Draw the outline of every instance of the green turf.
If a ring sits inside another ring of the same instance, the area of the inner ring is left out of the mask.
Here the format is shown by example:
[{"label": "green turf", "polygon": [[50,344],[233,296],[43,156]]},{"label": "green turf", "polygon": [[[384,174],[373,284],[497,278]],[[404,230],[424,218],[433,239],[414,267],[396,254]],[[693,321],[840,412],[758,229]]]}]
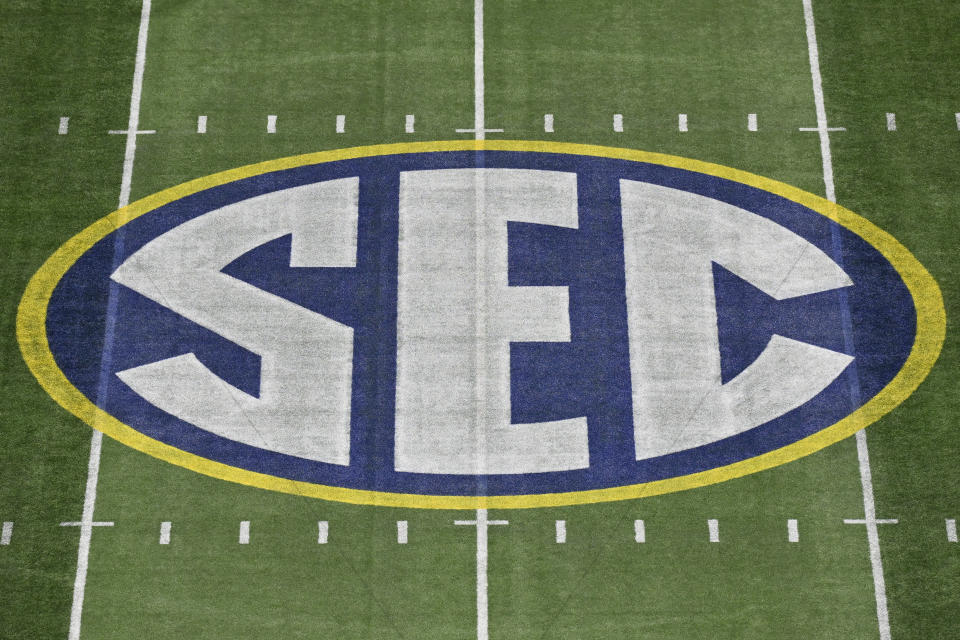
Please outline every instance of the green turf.
[{"label": "green turf", "polygon": [[[865,528],[841,522],[864,514],[855,447],[849,440],[784,467],[696,491],[605,505],[492,513],[512,523],[490,531],[490,638],[875,638],[878,634]],[[94,532],[83,638],[474,638],[474,533],[451,522],[470,513],[356,507],[267,492],[196,475],[106,440],[96,515],[117,525]],[[134,198],[219,170],[286,155],[361,144],[466,137],[452,130],[473,125],[473,14],[470,0],[374,3],[154,2],[140,126],[160,133],[139,139],[133,182]],[[486,1],[487,126],[507,129],[501,137],[598,143],[669,153],[729,165],[823,193],[818,136],[796,128],[816,125],[801,2],[695,1],[680,3]],[[104,134],[126,123],[139,11],[138,3],[5,4],[0,85],[19,98],[2,110],[4,163],[0,169],[4,252],[3,419],[0,455],[0,518],[17,522],[12,546],[0,548],[0,572],[9,577],[0,592],[0,636],[16,638],[66,637],[78,532],[55,525],[80,517],[89,429],[62,411],[31,381],[12,337],[15,304],[29,276],[60,243],[116,206],[124,138]],[[958,133],[952,114],[960,109],[959,42],[951,31],[960,14],[944,4],[883,1],[864,9],[825,0],[815,5],[830,124],[849,129],[832,135],[838,199],[903,240],[941,282],[950,316],[957,308]],[[959,446],[951,436],[957,407],[957,345],[952,334],[929,381],[899,409],[869,430],[879,516],[902,519],[880,531],[894,638],[948,638],[956,615],[960,549],[946,542],[943,519],[960,516]],[[410,520],[410,544],[396,544],[395,520]],[[172,544],[158,546],[159,522],[174,521]],[[786,519],[800,519],[800,544],[786,542]],[[239,521],[252,520],[250,546],[236,544]],[[719,518],[721,543],[708,543],[706,519]],[[330,521],[329,544],[316,544],[316,520]],[[555,519],[567,520],[567,544],[553,543]],[[647,543],[633,542],[633,519],[646,521]],[[71,115],[70,135],[56,136],[57,117]],[[886,111],[898,112],[898,132],[885,131]],[[417,114],[417,133],[402,132],[406,113]],[[555,113],[555,134],[543,133],[543,113]],[[747,132],[745,115],[758,112],[760,132]],[[207,135],[193,133],[199,114],[209,115]],[[266,134],[266,115],[278,114],[278,134]],[[334,133],[334,116],[347,115],[347,133]],[[689,133],[676,131],[679,112],[689,114]],[[613,133],[612,114],[623,113],[625,132]]]}]

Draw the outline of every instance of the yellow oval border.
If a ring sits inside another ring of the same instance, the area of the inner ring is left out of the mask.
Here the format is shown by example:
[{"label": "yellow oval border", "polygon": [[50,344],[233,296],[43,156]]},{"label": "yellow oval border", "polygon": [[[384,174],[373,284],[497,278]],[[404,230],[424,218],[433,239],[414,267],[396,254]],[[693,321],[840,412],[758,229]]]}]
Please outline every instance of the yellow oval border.
[{"label": "yellow oval border", "polygon": [[[941,291],[932,276],[912,254],[892,236],[859,215],[828,200],[774,180],[724,166],[669,155],[603,146],[535,141],[491,140],[462,140],[374,145],[300,155],[254,164],[196,179],[141,199],[102,218],[62,245],[31,278],[18,308],[16,334],[26,363],[41,385],[60,405],[94,428],[141,452],[206,475],[252,486],[294,494],[356,504],[440,509],[519,508],[584,504],[650,496],[712,484],[777,466],[814,452],[851,435],[882,417],[906,399],[929,373],[939,355],[945,338],[946,318]],[[873,398],[837,423],[782,448],[729,465],[674,478],[609,488],[559,493],[483,497],[407,494],[345,488],[285,479],[226,465],[176,448],[143,435],[96,406],[70,383],[55,361],[46,337],[46,316],[49,300],[57,283],[76,260],[101,239],[124,224],[156,208],[199,191],[255,175],[312,164],[379,155],[473,150],[527,151],[602,157],[650,163],[716,176],[768,191],[803,205],[856,233],[879,251],[893,265],[909,289],[917,311],[917,334],[909,357],[895,377]]]}]

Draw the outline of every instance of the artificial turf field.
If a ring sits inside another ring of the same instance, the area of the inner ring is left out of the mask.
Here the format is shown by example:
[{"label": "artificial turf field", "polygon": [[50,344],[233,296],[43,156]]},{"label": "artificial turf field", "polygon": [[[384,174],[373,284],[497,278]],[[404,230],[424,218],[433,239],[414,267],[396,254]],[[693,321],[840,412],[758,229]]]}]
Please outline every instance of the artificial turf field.
[{"label": "artificial turf field", "polygon": [[[843,522],[866,517],[860,465],[853,437],[781,467],[690,491],[604,504],[489,512],[510,525],[489,528],[489,638],[960,638],[960,546],[947,535],[947,520],[960,518],[958,345],[950,320],[957,311],[960,130],[960,5],[942,2],[817,2],[813,5],[824,96],[830,143],[837,200],[897,237],[932,273],[944,295],[948,326],[943,352],[928,378],[910,398],[867,430],[877,518],[898,520],[877,526],[889,633],[879,610],[867,526]],[[105,438],[93,519],[114,526],[93,528],[79,638],[476,638],[476,532],[452,523],[473,513],[350,505],[278,493],[210,478],[158,460]],[[222,170],[296,154],[379,143],[469,139],[474,121],[474,3],[468,0],[390,2],[154,0],[149,16],[139,126],[132,169],[131,200]],[[80,530],[60,523],[82,519],[91,429],[50,400],[24,364],[16,338],[16,312],[28,280],[60,245],[117,207],[127,136],[107,133],[127,128],[142,5],[138,2],[6,2],[1,5],[2,163],[0,167],[3,412],[0,430],[0,520],[13,523],[0,555],[0,637],[61,638],[70,634]],[[821,146],[817,118],[803,1],[486,1],[484,9],[485,117],[490,139],[549,140],[633,148],[719,163],[824,194]],[[172,522],[170,544],[158,544],[161,522]],[[240,521],[250,522],[249,544],[237,544]],[[800,542],[788,542],[787,519],[797,520]],[[318,520],[330,523],[327,544],[318,544]],[[719,521],[719,543],[709,540],[707,519]],[[407,543],[398,545],[397,521],[407,521]],[[557,520],[565,521],[566,541],[555,541]],[[635,540],[636,519],[645,522],[645,540]],[[207,132],[197,133],[197,116],[207,115]],[[746,114],[757,114],[757,131],[748,130]],[[267,115],[277,115],[275,134],[267,131]],[[553,132],[544,131],[544,114],[553,114]],[[622,132],[612,127],[613,114],[623,114]],[[406,114],[415,115],[414,132],[405,131]]]}]

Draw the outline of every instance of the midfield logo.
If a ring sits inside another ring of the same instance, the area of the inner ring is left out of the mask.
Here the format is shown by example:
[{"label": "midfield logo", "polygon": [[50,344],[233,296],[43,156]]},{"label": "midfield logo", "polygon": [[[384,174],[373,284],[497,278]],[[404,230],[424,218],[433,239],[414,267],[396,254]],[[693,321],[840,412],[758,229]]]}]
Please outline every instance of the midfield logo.
[{"label": "midfield logo", "polygon": [[271,162],[205,178],[140,201],[96,224],[63,247],[33,279],[21,306],[18,330],[27,362],[55,399],[96,427],[136,448],[208,474],[259,486],[347,501],[415,506],[526,506],[617,499],[703,485],[786,462],[853,433],[898,404],[923,379],[939,352],[944,322],[939,290],[922,266],[891,237],[849,211],[791,187],[730,169],[667,156],[576,145],[487,141],[415,144],[343,150]]}]

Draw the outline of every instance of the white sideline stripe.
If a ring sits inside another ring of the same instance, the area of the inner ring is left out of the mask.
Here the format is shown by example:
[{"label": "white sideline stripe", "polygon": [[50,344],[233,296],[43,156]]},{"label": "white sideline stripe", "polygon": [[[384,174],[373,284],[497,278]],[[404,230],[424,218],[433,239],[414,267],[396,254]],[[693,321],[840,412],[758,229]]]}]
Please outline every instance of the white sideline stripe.
[{"label": "white sideline stripe", "polygon": [[336,116],[336,133],[345,133],[345,114],[340,114]]},{"label": "white sideline stripe", "polygon": [[566,543],[566,524],[565,520],[555,520],[555,539],[556,543],[561,544]]},{"label": "white sideline stripe", "polygon": [[896,113],[886,113],[886,127],[888,131],[896,131],[897,127],[896,122]]},{"label": "white sideline stripe", "polygon": [[327,544],[328,541],[329,525],[328,521],[318,521],[318,535],[317,544]]},{"label": "white sideline stripe", "polygon": [[488,514],[487,509],[476,509],[476,520],[456,520],[453,524],[464,526],[475,526],[477,531],[476,562],[477,567],[476,584],[477,624],[477,640],[489,640],[489,621],[488,584],[488,527],[495,525],[509,525],[507,520],[488,520]]},{"label": "white sideline stripe", "polygon": [[163,545],[167,545],[170,543],[171,531],[171,526],[172,526],[170,521],[161,521],[160,531],[159,544]]},{"label": "white sideline stripe", "polygon": [[678,115],[678,127],[680,132],[688,132],[688,121],[687,114],[682,113]]},{"label": "white sideline stripe", "polygon": [[[99,473],[103,433],[95,430],[92,434],[81,526],[78,547],[77,569],[74,584],[68,639],[79,640],[90,546],[93,528],[93,519]],[[147,39],[151,6],[151,0],[142,0],[142,4],[132,85],[131,98],[120,193],[118,201],[118,209],[126,206],[129,202],[139,123],[139,116],[146,57]]]},{"label": "white sideline stripe", "polygon": [[240,521],[238,544],[245,545],[249,544],[250,538],[250,521]]},{"label": "white sideline stripe", "polygon": [[[946,523],[947,540],[954,543],[958,542],[957,529],[957,524],[955,519],[946,519],[945,523]],[[6,524],[9,524],[4,522],[5,526],[5,533],[6,531]],[[12,529],[12,523],[10,523],[11,527]]]},{"label": "white sideline stripe", "polygon": [[408,521],[404,520],[401,520],[396,522],[397,528],[397,544],[408,544]]},{"label": "white sideline stripe", "polygon": [[69,121],[69,117],[60,117],[59,120],[58,135],[65,135],[68,133]]},{"label": "white sideline stripe", "polygon": [[554,133],[554,118],[553,114],[544,114],[544,131],[548,133]]},{"label": "white sideline stripe", "polygon": [[0,531],[0,545],[6,546],[10,544],[12,536],[14,522],[10,521],[4,521],[2,525],[2,531]]},{"label": "white sideline stripe", "polygon": [[788,541],[793,543],[799,542],[799,538],[798,523],[796,519],[788,519],[787,523],[788,535]]},{"label": "white sideline stripe", "polygon": [[717,519],[708,519],[709,541],[712,543],[719,543],[719,524]]},{"label": "white sideline stripe", "polygon": [[613,128],[614,132],[619,132],[617,133],[623,132],[623,118],[622,114],[613,114]]},{"label": "white sideline stripe", "polygon": [[412,114],[407,114],[405,118],[405,133],[414,133],[415,131],[414,124],[415,126],[415,116]]},{"label": "white sideline stripe", "polygon": [[634,523],[635,543],[645,543],[646,539],[645,532],[645,527],[644,520],[640,519],[636,519]]},{"label": "white sideline stripe", "polygon": [[197,121],[197,127],[196,132],[199,134],[205,134],[207,131],[207,115],[199,115]]},{"label": "white sideline stripe", "polygon": [[[865,431],[861,430],[856,433],[858,460],[863,496],[865,522],[867,533],[875,595],[879,635],[881,640],[890,640],[891,636],[885,584],[876,518],[876,512],[868,450]],[[802,0],[804,11],[809,60],[817,117],[826,197],[832,202],[836,202],[836,197],[828,125],[823,92],[812,0]]]},{"label": "white sideline stripe", "polygon": [[756,113],[748,113],[748,131],[755,132],[758,130],[757,115]]},{"label": "white sideline stripe", "polygon": [[267,115],[267,133],[272,134],[276,134],[277,115]]}]

